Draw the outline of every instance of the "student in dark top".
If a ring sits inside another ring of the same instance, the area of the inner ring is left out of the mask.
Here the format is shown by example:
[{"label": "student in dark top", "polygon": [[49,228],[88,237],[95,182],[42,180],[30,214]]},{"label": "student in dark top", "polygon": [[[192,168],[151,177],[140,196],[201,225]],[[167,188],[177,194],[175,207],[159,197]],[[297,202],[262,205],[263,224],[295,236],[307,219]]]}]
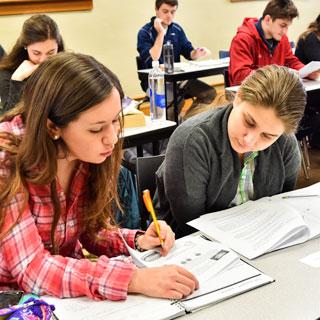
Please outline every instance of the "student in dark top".
[{"label": "student in dark top", "polygon": [[306,64],[312,61],[320,61],[320,13],[314,22],[311,23],[306,31],[301,34],[298,40],[295,52],[295,54],[299,59],[302,63]]},{"label": "student in dark top", "polygon": [[[186,36],[185,32],[179,24],[173,22],[178,5],[178,0],[155,0],[155,6],[156,16],[152,17],[150,22],[144,25],[138,32],[138,38],[137,49],[139,53],[143,68],[151,68],[153,60],[159,60],[160,64],[163,63],[162,47],[168,40],[173,44],[174,56],[174,62],[180,62],[180,55],[189,60],[194,60],[209,55],[210,51],[206,47],[194,48]],[[216,95],[215,89],[203,82],[196,79],[183,83],[183,91],[187,96],[196,98],[194,105],[199,103],[210,104],[214,99]],[[146,91],[148,87],[147,81],[142,81],[141,85],[144,91]]]},{"label": "student in dark top", "polygon": [[[229,78],[231,85],[240,85],[243,80],[254,70],[270,64],[276,64],[289,67],[296,70],[301,69],[304,65],[293,53],[287,35],[288,28],[292,23],[293,19],[298,16],[298,11],[292,0],[271,0],[268,3],[260,19],[254,18],[245,18],[242,25],[238,29],[236,36],[233,39],[230,48],[230,55]],[[313,79],[318,77],[319,73],[312,73],[308,78]]]},{"label": "student in dark top", "polygon": [[6,54],[5,51],[1,45],[0,46],[0,59]]},{"label": "student in dark top", "polygon": [[[301,34],[297,42],[295,53],[302,63],[306,64],[312,61],[320,61],[320,16],[319,14],[315,21],[310,24],[306,31]],[[309,91],[308,94],[308,99],[306,113],[305,122],[304,126],[312,126],[312,132],[309,136],[309,141],[310,145],[314,148],[320,149],[320,96],[319,92],[315,91]]]},{"label": "student in dark top", "polygon": [[1,100],[0,109],[0,115],[15,106],[19,101],[26,81],[38,66],[50,56],[54,55],[59,52],[64,50],[64,44],[57,25],[49,16],[40,14],[32,16],[24,22],[21,33],[12,50],[0,62],[0,96]]},{"label": "student in dark top", "polygon": [[167,220],[171,225],[178,237],[195,231],[185,223],[206,213],[218,211],[253,200],[293,190],[300,170],[300,152],[294,133],[303,115],[306,101],[306,95],[302,82],[296,72],[283,66],[271,65],[259,69],[250,74],[242,83],[232,104],[203,113],[193,117],[182,123],[174,132],[170,138],[166,153],[165,160],[157,172],[158,200],[158,216]]}]

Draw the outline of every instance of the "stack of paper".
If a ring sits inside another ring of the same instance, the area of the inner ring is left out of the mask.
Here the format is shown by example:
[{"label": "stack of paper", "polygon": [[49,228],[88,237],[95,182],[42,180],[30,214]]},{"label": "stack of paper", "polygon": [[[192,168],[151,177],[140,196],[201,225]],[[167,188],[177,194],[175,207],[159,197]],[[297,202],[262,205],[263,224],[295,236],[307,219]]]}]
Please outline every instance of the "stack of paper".
[{"label": "stack of paper", "polygon": [[138,102],[134,100],[127,97],[125,97],[122,102],[124,121],[123,127],[125,128],[134,127],[138,127],[145,126],[146,124],[144,113],[137,109],[138,103]]}]

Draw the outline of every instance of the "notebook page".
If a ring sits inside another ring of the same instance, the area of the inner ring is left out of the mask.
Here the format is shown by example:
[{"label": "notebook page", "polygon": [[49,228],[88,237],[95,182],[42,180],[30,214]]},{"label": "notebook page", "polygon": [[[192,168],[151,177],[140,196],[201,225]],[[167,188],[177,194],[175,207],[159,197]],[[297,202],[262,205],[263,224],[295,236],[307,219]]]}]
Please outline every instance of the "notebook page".
[{"label": "notebook page", "polygon": [[55,306],[55,310],[54,313],[59,320],[68,320],[72,319],[83,320],[93,319],[98,320],[104,320],[108,319],[119,320],[130,320],[134,319],[149,320],[162,320],[171,319],[177,316],[186,313],[179,306],[172,304],[170,300],[151,298],[140,295],[129,295],[127,300],[114,302],[112,301],[95,301],[85,297],[61,299],[47,296],[42,297],[45,301]]}]

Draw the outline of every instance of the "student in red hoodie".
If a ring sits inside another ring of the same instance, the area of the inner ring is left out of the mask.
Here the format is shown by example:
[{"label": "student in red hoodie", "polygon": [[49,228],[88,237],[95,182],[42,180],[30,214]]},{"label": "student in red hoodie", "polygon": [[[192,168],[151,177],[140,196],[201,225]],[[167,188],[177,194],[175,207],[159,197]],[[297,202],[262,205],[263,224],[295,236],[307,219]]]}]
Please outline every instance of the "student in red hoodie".
[{"label": "student in red hoodie", "polygon": [[[245,18],[242,25],[238,29],[236,36],[233,38],[230,49],[230,55],[229,78],[231,85],[240,85],[243,80],[254,70],[269,64],[276,64],[289,67],[298,70],[302,68],[304,64],[300,62],[298,58],[294,56],[287,35],[288,28],[292,23],[293,19],[298,16],[298,11],[292,0],[271,0],[268,3],[260,19],[254,18]],[[314,79],[320,74],[316,72],[309,75],[309,78]]]}]

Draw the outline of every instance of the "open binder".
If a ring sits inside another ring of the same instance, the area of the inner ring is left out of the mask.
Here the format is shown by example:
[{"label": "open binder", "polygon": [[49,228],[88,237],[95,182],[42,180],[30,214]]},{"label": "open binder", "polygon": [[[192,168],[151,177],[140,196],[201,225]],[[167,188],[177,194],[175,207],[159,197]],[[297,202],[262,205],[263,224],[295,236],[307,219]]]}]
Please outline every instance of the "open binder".
[{"label": "open binder", "polygon": [[[122,320],[124,319],[159,320],[172,319],[185,314],[197,311],[201,309],[245,292],[272,282],[273,279],[252,266],[241,260],[235,253],[216,242],[206,240],[200,236],[190,236],[175,241],[177,244],[172,252],[171,256],[154,259],[156,255],[149,261],[144,260],[148,256],[148,252],[141,253],[133,252],[134,260],[143,264],[170,263],[164,260],[172,261],[178,255],[180,260],[185,260],[184,255],[192,256],[192,252],[198,252],[203,259],[207,258],[213,253],[213,261],[203,264],[198,261],[194,260],[194,264],[190,263],[190,268],[186,268],[195,274],[200,283],[200,288],[191,295],[181,300],[176,301],[152,298],[141,295],[135,295],[129,294],[127,300],[119,302],[103,301],[94,301],[84,297],[80,298],[66,299],[62,299],[44,296],[43,300],[56,306],[55,315],[59,320],[64,320],[75,319],[80,320],[93,319],[97,320],[108,319]],[[204,268],[212,269],[206,273]],[[202,252],[197,250],[202,247]]]}]

